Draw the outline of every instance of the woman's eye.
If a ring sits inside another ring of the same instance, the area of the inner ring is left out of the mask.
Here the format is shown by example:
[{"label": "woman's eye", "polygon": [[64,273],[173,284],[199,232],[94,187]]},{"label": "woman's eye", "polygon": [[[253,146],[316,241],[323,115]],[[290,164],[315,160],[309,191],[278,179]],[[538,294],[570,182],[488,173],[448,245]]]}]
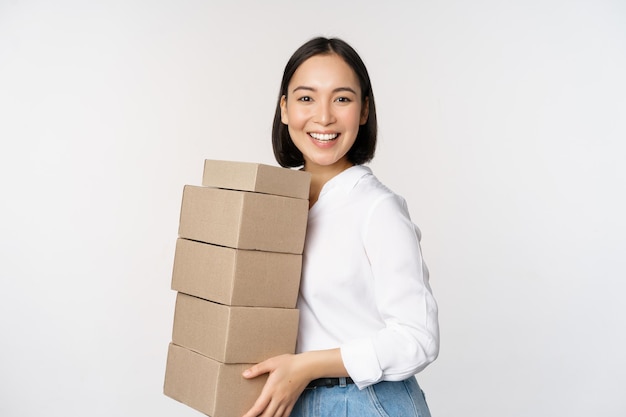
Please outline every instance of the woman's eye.
[{"label": "woman's eye", "polygon": [[338,102],[343,103],[347,103],[352,101],[347,97],[339,97],[335,100]]},{"label": "woman's eye", "polygon": [[311,97],[307,96],[303,96],[303,97],[298,98],[298,101],[306,102],[310,102],[312,100]]}]

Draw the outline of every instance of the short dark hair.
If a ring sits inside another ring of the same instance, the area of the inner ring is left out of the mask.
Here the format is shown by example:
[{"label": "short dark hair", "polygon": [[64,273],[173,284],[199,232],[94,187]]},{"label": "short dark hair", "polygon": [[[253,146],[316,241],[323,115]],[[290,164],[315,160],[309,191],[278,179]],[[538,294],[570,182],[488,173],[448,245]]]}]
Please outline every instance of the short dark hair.
[{"label": "short dark hair", "polygon": [[357,165],[369,162],[374,156],[377,139],[377,121],[374,97],[368,72],[362,60],[356,51],[342,39],[318,37],[307,42],[295,51],[289,60],[285,68],[280,88],[272,130],[272,142],[274,154],[277,161],[282,167],[296,167],[304,165],[304,159],[302,153],[294,144],[289,134],[287,125],[282,123],[280,102],[282,96],[287,97],[289,82],[300,65],[309,58],[319,55],[335,54],[342,58],[354,71],[360,83],[363,106],[367,101],[369,111],[366,123],[360,126],[355,142],[347,154],[348,160],[352,163]]}]

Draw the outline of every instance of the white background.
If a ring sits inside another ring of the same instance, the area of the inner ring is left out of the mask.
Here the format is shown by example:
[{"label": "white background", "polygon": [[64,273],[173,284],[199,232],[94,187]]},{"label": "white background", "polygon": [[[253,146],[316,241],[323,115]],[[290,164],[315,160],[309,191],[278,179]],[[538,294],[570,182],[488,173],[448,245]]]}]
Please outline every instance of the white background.
[{"label": "white background", "polygon": [[0,416],[195,416],[200,414],[161,394],[167,347],[170,338],[175,293],[169,289],[182,186],[200,183],[204,158],[274,163],[269,137],[282,69],[293,50],[315,35],[342,36],[363,56],[373,80],[380,125],[379,149],[372,167],[381,180],[408,200],[413,219],[423,231],[423,248],[440,308],[442,343],[440,358],[418,377],[435,417],[472,416],[489,417],[626,416],[625,190],[626,179],[626,3],[620,0],[543,1],[263,1],[216,2],[163,0],[55,1],[0,0]]}]

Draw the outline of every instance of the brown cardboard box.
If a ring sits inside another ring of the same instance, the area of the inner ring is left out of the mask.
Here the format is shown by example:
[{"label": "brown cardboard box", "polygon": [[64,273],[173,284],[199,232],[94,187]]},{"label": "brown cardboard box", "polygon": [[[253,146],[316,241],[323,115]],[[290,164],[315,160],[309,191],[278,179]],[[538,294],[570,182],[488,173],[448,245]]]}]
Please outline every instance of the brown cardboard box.
[{"label": "brown cardboard box", "polygon": [[308,200],[257,193],[188,185],[184,187],[179,228],[179,237],[224,246],[242,249],[301,254],[303,250],[308,212]]},{"label": "brown cardboard box", "polygon": [[239,417],[250,409],[260,394],[267,378],[265,375],[249,380],[244,379],[241,375],[244,370],[248,368],[250,364],[223,364],[174,344],[170,344],[167,361],[164,388],[164,394],[197,410],[213,417]]},{"label": "brown cardboard box", "polygon": [[179,238],[176,245],[171,289],[222,304],[234,306],[246,306],[295,308],[298,294],[301,270],[302,255],[236,249],[208,244]]},{"label": "brown cardboard box", "polygon": [[310,174],[302,171],[254,163],[211,160],[205,160],[202,185],[213,187],[255,192],[304,199],[309,199]]},{"label": "brown cardboard box", "polygon": [[172,342],[223,363],[257,363],[274,356],[287,353],[294,353],[298,328],[299,310],[293,309],[254,307],[240,307],[226,306],[178,292],[176,301]]}]

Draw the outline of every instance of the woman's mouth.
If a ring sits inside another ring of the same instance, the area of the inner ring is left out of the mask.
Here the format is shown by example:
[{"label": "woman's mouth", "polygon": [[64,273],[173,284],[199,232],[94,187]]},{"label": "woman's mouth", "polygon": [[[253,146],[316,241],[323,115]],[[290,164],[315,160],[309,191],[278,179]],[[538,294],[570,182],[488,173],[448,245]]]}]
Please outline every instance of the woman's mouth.
[{"label": "woman's mouth", "polygon": [[308,134],[314,139],[318,141],[325,142],[331,141],[336,139],[339,135],[338,133],[326,133],[328,134],[314,133],[312,132]]}]

